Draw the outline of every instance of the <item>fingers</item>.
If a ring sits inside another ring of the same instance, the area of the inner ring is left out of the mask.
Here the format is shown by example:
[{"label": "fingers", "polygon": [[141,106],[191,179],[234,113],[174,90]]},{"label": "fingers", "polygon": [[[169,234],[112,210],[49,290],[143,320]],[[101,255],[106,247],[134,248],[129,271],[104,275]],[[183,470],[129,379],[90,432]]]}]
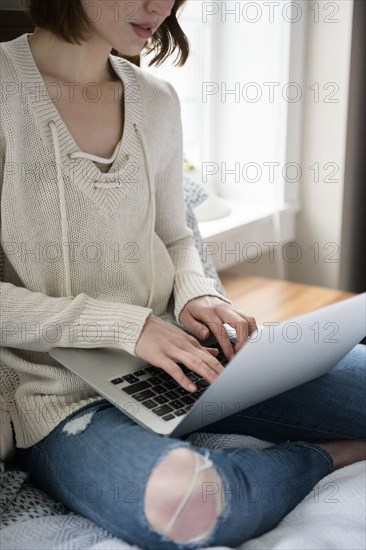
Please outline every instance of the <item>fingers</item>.
[{"label": "fingers", "polygon": [[[237,341],[234,347],[236,353],[245,343],[250,335],[251,336],[257,329],[257,325],[255,320],[253,317],[242,314],[239,312],[236,313],[241,317],[241,321],[237,324],[238,328],[234,327],[237,333]],[[230,326],[233,326],[230,322]]]},{"label": "fingers", "polygon": [[213,348],[202,346],[197,340],[193,339],[192,343],[195,348],[194,355],[197,355],[198,352],[200,357],[202,357],[202,351],[204,354],[203,359],[218,373],[222,372],[223,367],[219,361],[217,361],[216,357],[219,353],[219,350],[217,348]]},{"label": "fingers", "polygon": [[[180,385],[188,391],[196,391],[197,387],[192,382],[179,365],[183,365],[191,371],[202,377],[209,383],[213,383],[224,369],[220,362],[216,358],[220,350],[217,349],[202,347],[197,340],[188,335],[185,346],[180,345],[179,347],[173,346],[165,350],[165,355],[155,361],[154,365],[161,368],[166,372]],[[189,346],[186,345],[189,340]]]},{"label": "fingers", "polygon": [[155,316],[151,315],[146,322],[136,346],[136,355],[152,365],[165,371],[180,385],[188,391],[195,391],[197,388],[179,366],[179,363],[203,377],[210,383],[214,381],[223,368],[216,358],[218,350],[212,350],[202,346],[195,337],[164,321]]},{"label": "fingers", "polygon": [[210,384],[216,381],[220,373],[224,370],[221,364],[213,357],[205,351],[195,351],[194,353],[184,352],[181,351],[180,356],[179,363],[181,363],[193,372],[202,377]]},{"label": "fingers", "polygon": [[[136,347],[136,355],[153,365],[164,370],[182,387],[189,392],[198,390],[190,378],[190,373],[185,370],[188,369],[206,380],[209,384],[213,383],[224,369],[224,368],[216,358],[220,350],[203,346],[192,334],[188,334],[180,329],[169,324],[154,316],[150,316],[146,323]],[[249,335],[256,331],[256,324],[254,319],[235,310],[217,307],[215,316],[212,322],[212,310],[210,313],[211,321],[207,323],[206,319],[199,321],[193,318],[189,319],[190,331],[195,330],[202,341],[203,328],[210,328],[228,361],[234,356],[234,349],[224,325],[226,323],[235,329],[237,337],[236,351],[245,343]],[[186,369],[180,367],[185,365]]]},{"label": "fingers", "polygon": [[195,335],[195,337],[199,339],[200,340],[206,340],[209,335],[209,331],[206,325],[202,323],[190,314],[189,313],[187,320],[190,332]]},{"label": "fingers", "polygon": [[[166,372],[181,386],[188,391],[195,391],[197,388],[179,366],[177,363],[182,364],[195,373],[202,377],[211,384],[218,378],[218,376],[224,369],[221,365],[210,352],[206,351],[209,348],[195,349],[194,352],[186,352],[177,348],[173,358],[166,355],[155,363]],[[213,350],[213,353],[217,354],[219,350]]]},{"label": "fingers", "polygon": [[181,368],[177,365],[175,361],[166,356],[159,362],[159,367],[161,368],[175,380],[178,384],[189,392],[193,392],[197,390],[196,386],[183,372]]},{"label": "fingers", "polygon": [[216,358],[219,353],[219,349],[217,348],[210,348],[204,347],[203,349],[207,352],[211,354]]},{"label": "fingers", "polygon": [[[212,322],[208,324],[209,328],[216,338],[228,360],[232,359],[235,354],[246,342],[249,336],[254,333],[257,329],[256,321],[253,317],[245,315],[239,311],[217,308],[217,313],[216,322]],[[230,338],[223,324],[224,322],[235,329],[237,341],[233,349],[233,347]]]},{"label": "fingers", "polygon": [[242,314],[243,317],[247,320],[249,329],[249,336],[256,332],[258,329],[257,323],[254,317],[249,316]]}]

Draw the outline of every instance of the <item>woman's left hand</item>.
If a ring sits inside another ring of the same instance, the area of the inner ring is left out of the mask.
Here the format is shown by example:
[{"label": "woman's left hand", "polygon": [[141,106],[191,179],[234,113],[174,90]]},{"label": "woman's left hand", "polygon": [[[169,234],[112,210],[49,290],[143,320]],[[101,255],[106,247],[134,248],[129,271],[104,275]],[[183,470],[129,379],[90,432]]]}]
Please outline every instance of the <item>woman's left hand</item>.
[{"label": "woman's left hand", "polygon": [[[204,296],[190,300],[181,311],[179,318],[179,322],[183,325],[197,337],[202,340],[206,339],[209,335],[209,330],[213,333],[221,347],[227,359],[230,360],[235,354],[244,344],[249,336],[257,330],[256,322],[254,318],[234,309],[231,305],[216,297],[210,296]],[[223,323],[226,323],[235,329],[236,332],[237,342],[233,348],[232,344]]]}]

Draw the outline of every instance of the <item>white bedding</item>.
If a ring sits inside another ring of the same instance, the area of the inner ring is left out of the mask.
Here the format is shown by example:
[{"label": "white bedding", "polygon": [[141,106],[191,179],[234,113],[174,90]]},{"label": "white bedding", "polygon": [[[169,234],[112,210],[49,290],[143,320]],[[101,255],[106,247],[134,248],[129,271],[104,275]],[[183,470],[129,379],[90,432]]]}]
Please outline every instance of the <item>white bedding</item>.
[{"label": "white bedding", "polygon": [[[298,506],[283,519],[274,529],[258,538],[248,541],[240,546],[240,550],[366,550],[366,515],[365,504],[366,482],[366,461],[362,461],[336,471],[323,478]],[[30,519],[29,515],[19,515],[18,521],[2,528],[0,536],[2,550],[39,550],[52,548],[56,550],[124,550],[136,548],[114,537],[90,521],[75,514],[52,510],[52,515]],[[265,448],[271,444],[250,437],[235,435],[222,435],[195,433],[190,439],[194,445],[205,445],[210,448],[237,447]],[[214,547],[218,550],[227,547]]]},{"label": "white bedding", "polygon": [[316,550],[329,550],[364,550],[366,546],[366,516],[365,503],[366,481],[366,461],[362,461],[333,472],[319,482],[313,491],[291,512],[285,517],[275,529],[258,538],[241,545],[241,550],[263,550],[267,549],[280,550]]}]

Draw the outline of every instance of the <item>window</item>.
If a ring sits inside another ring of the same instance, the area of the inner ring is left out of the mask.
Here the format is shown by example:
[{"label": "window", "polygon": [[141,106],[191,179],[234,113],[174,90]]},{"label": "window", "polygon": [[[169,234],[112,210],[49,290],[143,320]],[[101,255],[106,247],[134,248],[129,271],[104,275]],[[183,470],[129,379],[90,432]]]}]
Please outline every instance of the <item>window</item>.
[{"label": "window", "polygon": [[209,149],[204,147],[209,129],[209,122],[208,109],[202,104],[201,96],[202,80],[210,79],[210,71],[209,64],[211,60],[210,52],[210,35],[211,25],[202,25],[202,1],[189,0],[183,9],[180,19],[181,25],[190,41],[191,53],[184,67],[173,67],[174,55],[160,67],[147,67],[148,61],[151,57],[142,57],[142,67],[149,72],[172,83],[180,98],[181,104],[185,155],[189,161],[200,166],[204,157],[209,154]]},{"label": "window", "polygon": [[[147,58],[143,58],[142,65],[146,70],[172,83],[181,98],[185,157],[199,168],[200,182],[226,200],[235,212],[235,224],[246,221],[255,211],[259,216],[278,213],[289,201],[293,206],[298,204],[298,170],[301,140],[303,50],[307,10],[304,0],[295,2],[255,1],[214,1],[188,0],[179,20],[190,41],[192,53],[185,67],[176,69],[169,61],[160,67],[147,68]],[[215,233],[213,222],[208,222],[212,225],[202,225],[202,235]],[[218,220],[214,226],[226,230],[230,225],[230,220]],[[277,222],[277,238],[280,226]]]}]

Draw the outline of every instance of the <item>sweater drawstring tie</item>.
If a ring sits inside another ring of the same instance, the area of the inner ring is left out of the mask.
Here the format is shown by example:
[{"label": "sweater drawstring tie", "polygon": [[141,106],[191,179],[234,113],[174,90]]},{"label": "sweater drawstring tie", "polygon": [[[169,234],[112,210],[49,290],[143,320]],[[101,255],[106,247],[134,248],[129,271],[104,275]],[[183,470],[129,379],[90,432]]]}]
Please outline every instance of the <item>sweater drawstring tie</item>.
[{"label": "sweater drawstring tie", "polygon": [[[64,244],[63,248],[65,280],[66,286],[66,295],[71,298],[72,295],[70,261],[70,249],[68,245],[68,225],[65,195],[65,183],[63,178],[62,163],[60,148],[58,137],[56,122],[52,119],[48,124],[51,130],[56,162],[57,178],[59,193],[61,220],[62,239]],[[150,289],[148,302],[146,307],[151,308],[154,295],[155,283],[155,264],[153,251],[154,249],[154,238],[156,215],[155,192],[153,183],[145,138],[143,134],[139,129],[136,124],[133,124],[134,129],[141,143],[149,189],[150,240],[149,246],[150,256]],[[76,158],[85,158],[91,161],[112,164],[118,155],[118,146],[109,160],[101,157],[80,151],[69,154],[71,159]],[[114,188],[120,188],[123,183],[118,179],[110,183],[94,183],[94,188],[101,188],[105,189]]]},{"label": "sweater drawstring tie", "polygon": [[152,301],[154,296],[155,284],[155,273],[154,244],[154,238],[156,218],[156,212],[155,191],[152,178],[150,162],[147,151],[148,151],[145,138],[143,134],[138,127],[136,123],[133,123],[134,129],[140,140],[144,158],[146,172],[149,188],[150,199],[149,203],[150,219],[150,241],[149,245],[150,257],[150,293],[148,303],[145,307],[152,308]]},{"label": "sweater drawstring tie", "polygon": [[58,184],[60,205],[62,237],[64,261],[64,268],[66,287],[66,296],[71,298],[72,294],[71,283],[70,260],[68,241],[68,225],[65,195],[65,186],[62,171],[62,165],[60,149],[56,125],[55,121],[50,121],[49,124],[52,134],[56,163],[57,180]]}]

